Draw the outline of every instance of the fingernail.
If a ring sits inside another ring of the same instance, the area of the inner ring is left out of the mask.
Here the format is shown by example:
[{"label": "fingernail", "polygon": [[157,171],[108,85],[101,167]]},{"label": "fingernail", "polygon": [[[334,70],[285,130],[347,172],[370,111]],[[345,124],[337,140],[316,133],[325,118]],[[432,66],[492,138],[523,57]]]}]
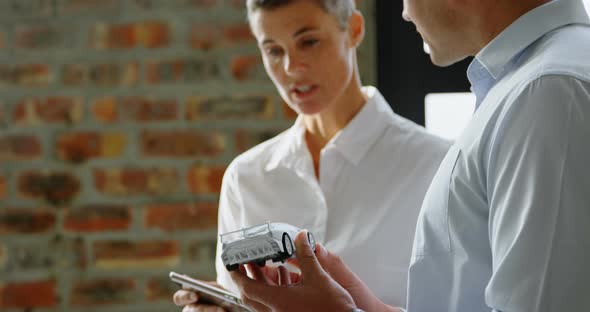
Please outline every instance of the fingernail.
[{"label": "fingernail", "polygon": [[308,231],[306,230],[302,231],[304,232],[304,240],[303,238],[304,243],[306,246],[310,246],[308,239]]},{"label": "fingernail", "polygon": [[197,297],[195,293],[193,292],[189,292],[188,296],[188,300],[192,301],[196,301],[197,299]]}]

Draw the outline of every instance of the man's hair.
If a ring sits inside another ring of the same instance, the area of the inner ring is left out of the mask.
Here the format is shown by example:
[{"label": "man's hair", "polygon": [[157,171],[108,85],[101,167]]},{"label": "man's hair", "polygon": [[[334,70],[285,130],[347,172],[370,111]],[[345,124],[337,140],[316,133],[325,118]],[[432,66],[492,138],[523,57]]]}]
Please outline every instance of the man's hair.
[{"label": "man's hair", "polygon": [[[335,17],[342,29],[346,29],[348,25],[348,21],[355,8],[355,4],[354,0],[315,0],[320,7],[327,13]],[[289,4],[296,0],[247,0],[247,5],[248,15],[260,9],[265,10],[272,10]]]}]

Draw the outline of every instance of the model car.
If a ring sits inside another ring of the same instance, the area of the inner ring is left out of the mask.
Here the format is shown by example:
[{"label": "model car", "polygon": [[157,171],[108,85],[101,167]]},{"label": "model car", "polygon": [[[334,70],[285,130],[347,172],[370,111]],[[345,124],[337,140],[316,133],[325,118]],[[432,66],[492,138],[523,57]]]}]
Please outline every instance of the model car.
[{"label": "model car", "polygon": [[[296,236],[301,230],[297,227],[284,223],[267,223],[258,225],[219,235],[222,246],[222,251],[221,258],[227,270],[232,271],[237,270],[240,264],[253,263],[263,267],[268,259],[274,262],[282,262],[294,256],[295,250],[295,246],[293,242]],[[312,233],[308,232],[307,234],[310,245],[315,251],[315,239]]]}]

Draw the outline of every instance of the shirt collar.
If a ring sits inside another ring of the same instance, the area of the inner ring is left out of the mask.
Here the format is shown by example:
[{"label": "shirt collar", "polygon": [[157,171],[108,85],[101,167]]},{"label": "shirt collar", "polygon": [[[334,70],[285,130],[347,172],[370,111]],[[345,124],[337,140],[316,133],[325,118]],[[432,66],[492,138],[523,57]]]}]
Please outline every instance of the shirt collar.
[{"label": "shirt collar", "polygon": [[359,163],[380,136],[384,129],[389,126],[387,122],[381,122],[382,117],[393,118],[393,111],[389,105],[377,89],[373,87],[364,87],[363,92],[368,98],[367,102],[347,126],[340,131],[325,147],[333,146],[349,161],[355,165]]},{"label": "shirt collar", "polygon": [[590,24],[590,20],[586,12],[584,5],[581,0],[554,0],[530,11],[518,19],[502,32],[478,53],[470,65],[467,72],[469,80],[476,95],[485,95],[497,80],[503,76],[515,58],[529,46],[544,35],[553,30],[566,25],[579,23],[584,24]]},{"label": "shirt collar", "polygon": [[[361,109],[345,127],[336,134],[324,148],[333,147],[345,157],[349,161],[355,165],[357,165],[380,135],[384,129],[389,125],[385,122],[377,122],[381,117],[393,118],[393,112],[390,106],[376,88],[370,86],[362,88],[363,92],[367,97],[367,101]],[[284,137],[278,145],[265,168],[268,171],[275,169],[281,165],[287,167],[296,167],[305,166],[306,158],[302,156],[309,152],[304,138],[305,132],[303,121],[301,116],[299,116],[292,127],[286,132]]]}]

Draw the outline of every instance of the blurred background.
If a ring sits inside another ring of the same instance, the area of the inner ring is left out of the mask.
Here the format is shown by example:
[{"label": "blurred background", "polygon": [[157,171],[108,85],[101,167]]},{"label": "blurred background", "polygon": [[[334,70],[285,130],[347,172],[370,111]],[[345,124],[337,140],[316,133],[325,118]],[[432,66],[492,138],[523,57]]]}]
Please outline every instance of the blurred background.
[{"label": "blurred background", "polygon": [[[180,311],[171,304],[171,295],[178,287],[168,281],[167,273],[172,270],[204,279],[213,279],[218,195],[224,170],[236,155],[290,127],[296,115],[287,108],[264,73],[257,48],[246,23],[243,0],[0,0],[0,311]],[[357,1],[367,20],[367,36],[359,52],[362,81],[380,88],[396,112],[428,127],[429,131],[453,139],[472,115],[473,101],[464,73],[469,60],[445,69],[433,67],[413,26],[401,20],[402,1],[380,0]]]}]

